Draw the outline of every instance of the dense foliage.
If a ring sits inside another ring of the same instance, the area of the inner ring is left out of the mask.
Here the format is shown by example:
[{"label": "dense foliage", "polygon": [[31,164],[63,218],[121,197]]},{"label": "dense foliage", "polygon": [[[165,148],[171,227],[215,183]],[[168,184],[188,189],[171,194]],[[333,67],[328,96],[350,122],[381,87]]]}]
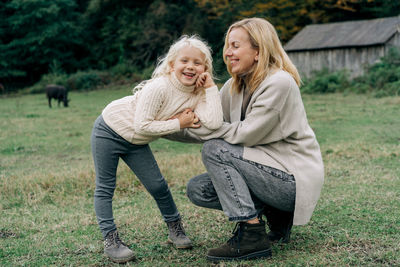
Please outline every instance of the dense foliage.
[{"label": "dense foliage", "polygon": [[[173,41],[183,34],[198,34],[206,40],[213,49],[216,73],[223,77],[225,69],[223,64],[221,51],[223,43],[223,37],[227,27],[234,21],[244,17],[256,16],[268,18],[276,27],[284,43],[307,24],[356,19],[364,19],[397,15],[400,6],[400,2],[395,0],[277,0],[271,1],[251,0],[247,1],[237,0],[159,0],[137,1],[109,0],[5,0],[0,2],[0,82],[4,87],[3,91],[10,92],[37,83],[40,79],[49,80],[44,75],[60,77],[78,72],[78,76],[86,76],[87,72],[102,76],[98,79],[93,76],[94,84],[115,79],[120,75],[126,77],[132,75],[132,70],[137,74],[134,79],[148,75],[148,69],[153,67],[157,58],[162,55]],[[104,80],[104,70],[110,77]]]}]

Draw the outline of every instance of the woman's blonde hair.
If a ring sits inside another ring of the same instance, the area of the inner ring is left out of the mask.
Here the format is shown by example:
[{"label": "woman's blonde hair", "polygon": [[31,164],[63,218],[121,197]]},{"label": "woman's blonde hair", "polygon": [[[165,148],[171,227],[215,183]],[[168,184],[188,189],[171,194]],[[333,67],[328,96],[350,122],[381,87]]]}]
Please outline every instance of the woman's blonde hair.
[{"label": "woman's blonde hair", "polygon": [[283,70],[289,73],[295,80],[299,86],[301,82],[301,78],[296,68],[287,55],[282,46],[276,31],[272,24],[266,20],[261,18],[248,18],[238,21],[231,25],[226,34],[225,38],[225,42],[223,50],[224,55],[229,46],[229,35],[232,30],[239,27],[244,29],[248,34],[252,47],[258,51],[258,61],[253,66],[251,70],[245,75],[240,76],[232,73],[228,58],[224,56],[224,61],[227,66],[227,70],[231,75],[233,79],[232,86],[232,91],[239,93],[245,85],[252,93],[256,89],[265,78],[277,70]]},{"label": "woman's blonde hair", "polygon": [[205,57],[205,71],[209,72],[213,79],[213,69],[212,60],[211,49],[205,41],[204,41],[197,35],[187,36],[189,35],[183,35],[175,42],[171,46],[168,51],[166,55],[158,59],[158,62],[156,67],[152,74],[151,79],[142,82],[136,86],[133,90],[134,92],[141,89],[148,82],[156,78],[169,75],[172,71],[172,67],[174,62],[178,56],[181,49],[188,46],[196,48],[200,50]]}]

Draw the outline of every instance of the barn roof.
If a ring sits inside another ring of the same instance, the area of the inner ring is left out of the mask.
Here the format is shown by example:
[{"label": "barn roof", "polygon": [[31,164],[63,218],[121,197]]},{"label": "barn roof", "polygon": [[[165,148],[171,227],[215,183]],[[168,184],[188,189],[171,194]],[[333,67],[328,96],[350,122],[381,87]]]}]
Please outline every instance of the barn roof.
[{"label": "barn roof", "polygon": [[296,51],[313,50],[333,48],[344,47],[354,47],[380,45],[385,43],[398,31],[400,31],[400,16],[391,17],[369,20],[352,21],[332,23],[308,25],[295,35],[284,47],[286,51]]}]

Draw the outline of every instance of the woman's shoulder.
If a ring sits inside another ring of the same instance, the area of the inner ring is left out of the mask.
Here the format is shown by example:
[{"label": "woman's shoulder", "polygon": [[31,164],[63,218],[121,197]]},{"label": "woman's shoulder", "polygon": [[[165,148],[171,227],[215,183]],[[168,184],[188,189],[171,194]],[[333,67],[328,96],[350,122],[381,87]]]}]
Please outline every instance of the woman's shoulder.
[{"label": "woman's shoulder", "polygon": [[276,84],[289,85],[295,83],[296,83],[293,77],[287,72],[283,70],[279,70],[274,73],[266,77],[267,78],[263,81],[268,81]]},{"label": "woman's shoulder", "polygon": [[223,87],[228,86],[232,83],[233,79],[231,76],[224,84]]},{"label": "woman's shoulder", "polygon": [[278,90],[282,93],[298,88],[298,87],[293,77],[287,72],[282,70],[279,70],[274,73],[266,77],[262,83],[260,84],[260,88],[268,89],[272,88]]},{"label": "woman's shoulder", "polygon": [[223,85],[220,90],[221,94],[225,92],[226,92],[230,91],[233,79],[234,78],[229,78]]}]

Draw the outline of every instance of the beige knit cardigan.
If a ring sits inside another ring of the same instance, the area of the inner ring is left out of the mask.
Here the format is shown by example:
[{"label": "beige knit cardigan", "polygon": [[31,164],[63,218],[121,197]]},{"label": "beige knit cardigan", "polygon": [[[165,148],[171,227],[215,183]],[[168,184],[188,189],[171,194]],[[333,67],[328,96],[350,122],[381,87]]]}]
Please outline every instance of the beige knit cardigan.
[{"label": "beige knit cardigan", "polygon": [[174,139],[183,141],[188,139],[207,140],[214,138],[221,138],[230,143],[244,146],[244,158],[252,161],[279,169],[294,175],[296,182],[296,199],[294,217],[294,225],[306,224],[310,219],[320,194],[324,179],[324,168],[320,148],[313,131],[308,123],[299,88],[291,75],[284,71],[278,71],[265,79],[255,91],[252,96],[246,111],[245,119],[240,122],[243,93],[231,93],[231,80],[227,81],[221,90],[221,99],[224,117],[224,123],[217,131],[211,131],[204,127],[197,129],[186,129],[182,136],[177,135]]},{"label": "beige knit cardigan", "polygon": [[163,76],[150,81],[139,91],[132,95],[113,101],[105,107],[102,113],[103,118],[107,125],[127,141],[134,144],[146,144],[164,135],[180,131],[180,124],[178,119],[168,119],[188,108],[192,108],[200,120],[201,124],[210,129],[216,129],[221,126],[223,120],[221,103],[217,86],[211,87],[196,93],[194,86],[185,86],[172,74],[167,76]]}]

